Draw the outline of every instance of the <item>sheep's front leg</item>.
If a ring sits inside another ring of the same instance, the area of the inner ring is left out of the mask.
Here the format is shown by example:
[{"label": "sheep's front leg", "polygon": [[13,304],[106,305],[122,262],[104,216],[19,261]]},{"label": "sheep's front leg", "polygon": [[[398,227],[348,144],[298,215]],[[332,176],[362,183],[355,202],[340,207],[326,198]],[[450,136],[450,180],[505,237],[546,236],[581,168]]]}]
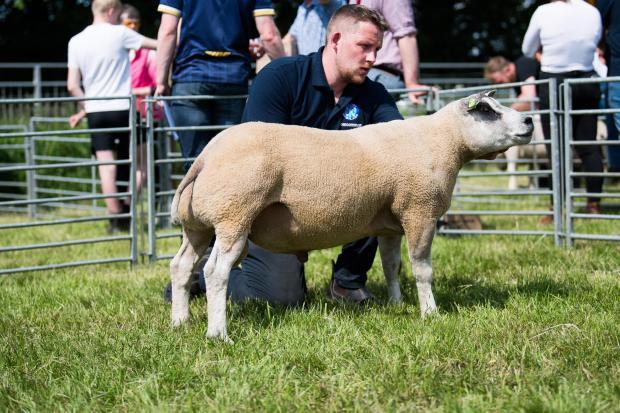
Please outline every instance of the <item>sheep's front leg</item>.
[{"label": "sheep's front leg", "polygon": [[401,262],[401,236],[396,236],[392,237],[378,237],[379,248],[385,277],[387,285],[389,301],[392,303],[400,303],[402,299],[398,273]]},{"label": "sheep's front leg", "polygon": [[424,317],[437,311],[434,297],[432,291],[432,278],[431,247],[435,231],[436,219],[432,218],[423,218],[418,217],[404,225],[407,239],[408,249],[412,267],[412,271],[416,279],[416,284],[417,288],[421,314]]},{"label": "sheep's front leg", "polygon": [[207,338],[211,338],[220,339],[227,342],[231,342],[227,335],[227,324],[226,309],[227,291],[229,276],[232,267],[243,254],[247,240],[247,234],[231,242],[227,242],[225,237],[218,236],[208,261],[205,267],[204,272],[206,287],[208,318]]}]

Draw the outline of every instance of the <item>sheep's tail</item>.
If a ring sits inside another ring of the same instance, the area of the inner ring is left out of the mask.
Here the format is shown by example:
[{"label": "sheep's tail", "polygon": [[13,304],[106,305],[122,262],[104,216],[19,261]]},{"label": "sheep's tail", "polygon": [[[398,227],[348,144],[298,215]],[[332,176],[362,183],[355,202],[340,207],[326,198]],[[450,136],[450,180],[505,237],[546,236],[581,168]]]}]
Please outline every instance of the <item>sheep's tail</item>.
[{"label": "sheep's tail", "polygon": [[203,168],[204,162],[203,157],[198,157],[194,162],[177,188],[174,196],[172,202],[170,211],[172,223],[176,224],[180,223],[178,209],[179,204],[181,196],[183,192],[188,186],[194,182],[196,178]]}]

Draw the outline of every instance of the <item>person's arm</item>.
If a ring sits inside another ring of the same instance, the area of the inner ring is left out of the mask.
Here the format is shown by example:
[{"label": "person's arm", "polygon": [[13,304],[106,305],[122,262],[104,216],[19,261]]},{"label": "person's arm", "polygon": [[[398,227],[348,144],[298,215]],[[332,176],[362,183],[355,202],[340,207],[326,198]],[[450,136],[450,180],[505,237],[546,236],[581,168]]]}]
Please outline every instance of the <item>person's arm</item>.
[{"label": "person's arm", "polygon": [[146,37],[143,37],[141,48],[152,49],[150,50],[157,49],[158,40],[150,38]]},{"label": "person's arm", "polygon": [[[406,88],[411,89],[425,87],[419,83],[419,55],[416,34],[409,34],[398,39],[398,44],[401,57],[403,72],[403,77]],[[410,92],[409,97],[412,103],[419,103],[418,96],[426,93],[424,92]]]},{"label": "person's arm", "polygon": [[169,79],[169,75],[177,44],[177,26],[181,17],[167,13],[162,13],[162,17],[157,38],[157,73],[156,80],[157,84],[155,94],[158,95],[168,95],[170,90]]},{"label": "person's arm", "polygon": [[[533,100],[537,97],[536,89],[536,85],[532,84],[528,85],[522,85],[520,88],[520,92],[516,99],[519,100],[511,105],[512,108],[518,111],[527,111],[534,110],[533,104]],[[527,78],[526,77],[525,82],[535,81],[535,76],[531,76]]]},{"label": "person's arm", "polygon": [[[67,84],[67,90],[70,95],[74,97],[85,97],[84,90],[83,92],[81,85],[81,74],[79,69],[75,68],[69,67],[68,71]],[[79,111],[71,116],[69,120],[69,124],[73,129],[86,115],[83,101],[79,101],[78,104]]]},{"label": "person's arm", "polygon": [[270,15],[264,15],[260,16],[256,16],[255,19],[256,26],[260,35],[261,40],[266,53],[272,60],[281,57],[285,55],[284,49],[279,31],[272,16]]},{"label": "person's arm", "polygon": [[295,35],[294,37],[290,32],[285,35],[283,39],[282,38],[283,45],[286,55],[291,56],[293,56],[298,55],[297,42]]},{"label": "person's arm", "polygon": [[532,57],[538,52],[541,45],[540,38],[540,28],[538,20],[538,8],[532,16],[527,30],[524,36],[522,46],[522,51],[525,56]]}]

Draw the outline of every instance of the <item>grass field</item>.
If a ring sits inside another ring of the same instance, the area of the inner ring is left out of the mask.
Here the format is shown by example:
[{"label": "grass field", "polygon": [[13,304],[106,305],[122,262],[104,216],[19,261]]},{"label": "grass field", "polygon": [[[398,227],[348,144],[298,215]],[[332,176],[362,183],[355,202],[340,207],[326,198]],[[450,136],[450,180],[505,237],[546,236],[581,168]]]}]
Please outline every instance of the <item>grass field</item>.
[{"label": "grass field", "polygon": [[[236,342],[231,345],[206,341],[206,308],[203,300],[193,301],[191,325],[174,332],[169,325],[169,307],[162,303],[161,292],[168,278],[167,261],[130,271],[126,265],[87,267],[0,277],[0,411],[186,411],[524,411],[599,412],[620,411],[620,250],[617,244],[588,243],[571,250],[554,248],[549,238],[485,237],[437,238],[434,245],[435,294],[441,312],[434,318],[421,320],[410,267],[406,264],[402,280],[405,305],[385,305],[386,293],[378,261],[370,274],[369,288],[378,294],[379,302],[364,308],[330,302],[323,294],[337,249],[311,253],[307,271],[310,294],[303,308],[284,309],[253,302],[229,307],[229,334]],[[45,250],[36,253],[38,262],[52,259]]]}]

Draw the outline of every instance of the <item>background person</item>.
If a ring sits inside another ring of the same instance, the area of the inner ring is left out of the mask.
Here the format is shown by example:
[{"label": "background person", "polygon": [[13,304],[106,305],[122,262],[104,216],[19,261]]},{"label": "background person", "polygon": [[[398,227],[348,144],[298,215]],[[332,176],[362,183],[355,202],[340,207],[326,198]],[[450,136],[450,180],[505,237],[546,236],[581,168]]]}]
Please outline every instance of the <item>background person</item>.
[{"label": "background person", "polygon": [[[556,78],[559,86],[566,78],[589,78],[595,75],[592,62],[602,31],[601,18],[596,8],[581,0],[555,0],[537,8],[533,14],[522,44],[522,51],[526,56],[533,57],[542,46],[541,70],[540,79]],[[599,85],[594,84],[573,85],[572,100],[572,109],[597,109],[600,97]],[[596,140],[597,115],[573,115],[573,140]],[[600,148],[594,145],[573,147],[583,163],[584,172],[603,172],[603,166]],[[587,193],[598,193],[602,191],[603,179],[599,177],[585,178]],[[600,213],[600,197],[589,195],[586,209],[587,213]],[[539,92],[541,110],[549,109],[549,88],[542,87]],[[544,137],[550,137],[549,115],[541,115]]]},{"label": "background person", "polygon": [[[540,71],[540,65],[536,59],[525,56],[521,56],[512,62],[501,56],[495,56],[489,60],[485,66],[484,73],[484,77],[492,83],[496,84],[522,82],[530,82],[538,79]],[[529,111],[535,109],[533,103],[537,97],[537,90],[536,85],[517,85],[514,89],[518,100],[511,105],[512,108],[519,111]]]},{"label": "background person", "polygon": [[[333,15],[328,27],[327,45],[316,53],[279,59],[266,66],[257,76],[252,85],[243,118],[244,121],[256,121],[305,126],[331,130],[344,130],[402,118],[392,98],[381,84],[368,80],[367,75],[375,60],[377,51],[381,44],[386,24],[380,14],[364,7],[344,6]],[[263,299],[275,304],[296,304],[304,300],[306,287],[304,276],[304,258],[293,254],[275,254],[250,242],[249,252],[239,268],[231,270],[227,294],[236,302],[249,298]],[[367,272],[372,265],[377,247],[377,239],[372,237],[345,245],[334,267],[334,273],[327,294],[333,299],[344,299],[359,303],[367,302],[372,296],[365,288]],[[170,300],[170,283],[164,292],[165,301]],[[202,289],[204,293],[204,279],[200,271]],[[193,287],[189,294],[196,294],[198,289]]]},{"label": "background person", "polygon": [[[388,89],[398,89],[403,88],[412,89],[426,87],[419,83],[419,55],[414,14],[411,0],[349,0],[349,4],[363,5],[382,14],[388,25],[388,29],[384,32],[383,45],[377,56],[374,66],[368,76],[373,80],[381,83]],[[426,92],[409,92],[408,96],[411,102],[415,104],[419,103],[418,97]]]},{"label": "background person", "polygon": [[326,39],[326,32],[328,23],[335,11],[345,4],[345,0],[305,0],[299,5],[296,16],[288,32],[283,38],[283,42],[288,55],[306,55],[317,51],[320,47],[325,45]]},{"label": "background person", "polygon": [[[130,76],[129,49],[156,48],[156,42],[118,24],[121,11],[121,3],[117,0],[94,0],[91,7],[93,15],[93,23],[70,39],[68,47],[68,69],[67,88],[72,97],[98,97],[127,96],[131,93]],[[86,116],[90,129],[122,127],[129,127],[129,99],[116,100],[99,100],[83,101],[79,103],[80,111],[70,118],[70,126],[75,127],[80,120]],[[102,162],[129,158],[130,132],[97,132],[91,134],[91,148],[97,160]],[[130,165],[100,165],[98,168],[101,181],[102,193],[113,194],[118,192],[117,180],[128,181]],[[105,198],[106,206],[108,214],[126,213],[130,209],[128,200],[122,201],[117,198]],[[129,219],[112,219],[108,228],[109,232],[128,228]]]},{"label": "background person", "polygon": [[[248,91],[248,81],[251,69],[250,41],[258,30],[264,51],[273,59],[284,55],[281,38],[273,18],[275,13],[270,0],[231,0],[222,2],[195,0],[161,0],[158,9],[162,14],[158,37],[157,95],[169,95],[169,73],[172,65],[172,96],[211,95],[221,96],[246,95]],[[176,127],[189,126],[231,125],[240,123],[246,98],[235,99],[201,100],[176,100],[171,103]],[[178,131],[183,158],[196,157],[216,133],[212,131]],[[177,47],[177,35],[180,21],[180,37]],[[186,163],[186,170],[191,163]]]},{"label": "background person", "polygon": [[[597,0],[596,5],[602,17],[603,25],[605,29],[604,34],[606,49],[605,59],[607,64],[608,70],[607,76],[613,77],[620,76],[620,1],[616,0]],[[607,84],[607,105],[609,108],[620,109],[620,83],[616,82],[611,82]],[[608,170],[611,172],[620,172],[620,146],[608,146]],[[613,118],[613,122],[608,122],[608,140],[618,140],[618,130],[620,130],[620,111],[609,116]]]}]

